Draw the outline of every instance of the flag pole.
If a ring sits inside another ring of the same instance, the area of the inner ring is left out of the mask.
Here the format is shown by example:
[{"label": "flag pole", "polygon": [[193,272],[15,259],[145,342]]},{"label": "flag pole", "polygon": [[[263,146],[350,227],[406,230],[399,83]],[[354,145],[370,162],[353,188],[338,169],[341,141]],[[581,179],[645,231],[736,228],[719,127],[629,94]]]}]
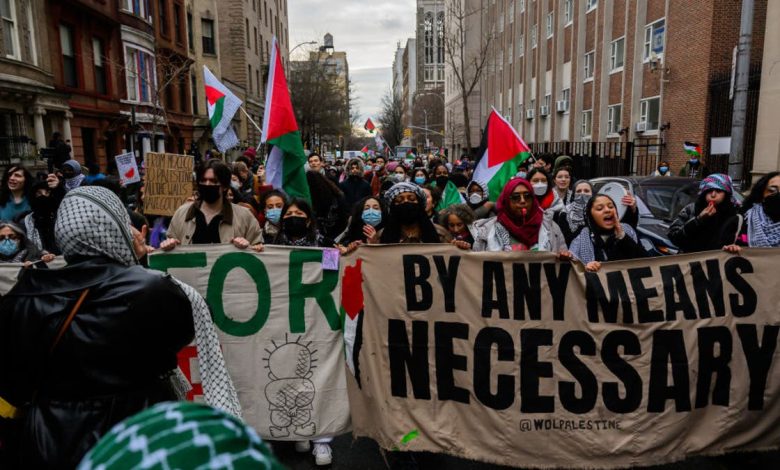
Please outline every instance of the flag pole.
[{"label": "flag pole", "polygon": [[239,106],[241,110],[248,119],[260,133],[262,136],[262,130],[258,125],[246,111],[243,106]]}]

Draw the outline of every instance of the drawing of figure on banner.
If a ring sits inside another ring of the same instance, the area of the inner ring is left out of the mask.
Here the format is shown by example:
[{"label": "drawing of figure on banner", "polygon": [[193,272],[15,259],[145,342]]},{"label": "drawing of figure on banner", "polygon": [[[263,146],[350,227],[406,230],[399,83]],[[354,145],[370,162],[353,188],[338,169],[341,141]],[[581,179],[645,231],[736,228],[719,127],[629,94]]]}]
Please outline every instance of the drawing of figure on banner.
[{"label": "drawing of figure on banner", "polygon": [[278,346],[273,340],[274,350],[265,349],[270,355],[264,359],[267,363],[268,375],[271,382],[266,386],[265,391],[271,413],[270,435],[276,438],[282,438],[289,437],[291,432],[296,435],[303,437],[310,437],[316,435],[316,425],[312,420],[313,401],[316,392],[314,384],[311,379],[316,360],[313,355],[318,351],[309,349],[311,342],[304,344],[300,343],[300,336],[294,341],[290,341],[285,334],[285,342]]}]

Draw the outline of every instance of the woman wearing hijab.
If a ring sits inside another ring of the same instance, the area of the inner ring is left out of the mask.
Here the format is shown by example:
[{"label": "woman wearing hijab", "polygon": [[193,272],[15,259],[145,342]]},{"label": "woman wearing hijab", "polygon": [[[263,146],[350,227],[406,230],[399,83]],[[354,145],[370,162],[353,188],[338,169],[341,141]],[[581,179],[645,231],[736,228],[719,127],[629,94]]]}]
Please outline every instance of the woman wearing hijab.
[{"label": "woman wearing hijab", "polygon": [[585,207],[588,201],[592,197],[593,189],[589,181],[585,180],[579,180],[574,186],[574,193],[571,201],[562,211],[555,213],[554,220],[559,226],[568,246],[571,244],[585,226]]},{"label": "woman wearing hijab", "polygon": [[176,353],[193,339],[193,304],[185,290],[169,276],[149,271],[138,265],[138,259],[146,254],[144,234],[132,231],[129,217],[119,198],[105,188],[85,187],[70,191],[61,204],[54,233],[68,265],[61,269],[24,269],[16,285],[0,302],[0,355],[4,362],[0,378],[0,397],[15,407],[26,406],[21,421],[13,468],[74,468],[89,449],[117,422],[155,403],[176,399],[166,375],[177,368]]},{"label": "woman wearing hijab", "polygon": [[0,183],[0,220],[14,221],[21,215],[30,210],[29,197],[33,183],[33,177],[27,169],[19,165],[13,165],[7,168]]},{"label": "woman wearing hijab", "polygon": [[475,240],[473,247],[473,251],[548,251],[556,253],[563,258],[568,258],[567,246],[559,227],[552,219],[552,214],[546,218],[529,181],[521,178],[514,178],[507,183],[497,201],[497,217],[479,220],[474,223]]},{"label": "woman wearing hijab", "polygon": [[31,243],[26,236],[23,228],[15,223],[7,221],[0,221],[0,263],[30,263],[42,260],[46,262],[53,261],[54,255],[49,254],[44,254]]},{"label": "woman wearing hijab", "polygon": [[62,167],[61,172],[64,180],[64,184],[66,192],[70,191],[80,186],[84,180],[85,177],[82,172],[80,164],[75,160],[72,159],[65,162]]},{"label": "woman wearing hijab", "polygon": [[527,175],[527,179],[531,184],[535,196],[541,209],[545,211],[550,210],[554,212],[564,209],[564,202],[558,197],[558,193],[552,188],[554,187],[552,179],[548,173],[541,168],[533,168]]},{"label": "woman wearing hijab", "polygon": [[668,230],[669,239],[684,252],[693,252],[715,250],[719,250],[728,245],[734,244],[737,237],[737,233],[742,223],[733,195],[733,187],[731,179],[728,175],[716,173],[704,178],[699,185],[699,193],[697,199],[682,209]]},{"label": "woman wearing hijab", "polygon": [[572,243],[570,249],[573,257],[585,264],[586,271],[595,272],[599,270],[602,262],[623,260],[646,257],[646,252],[638,242],[636,233],[631,226],[620,222],[614,201],[607,195],[600,194],[592,197],[586,204],[586,226]]},{"label": "woman wearing hijab", "polygon": [[486,184],[476,181],[471,181],[467,187],[467,198],[466,198],[468,206],[474,211],[475,219],[484,219],[495,215],[495,203],[488,200],[489,194],[489,190]]},{"label": "woman wearing hijab", "polygon": [[57,210],[64,194],[62,186],[55,184],[53,188],[51,183],[46,181],[38,181],[33,185],[30,200],[32,212],[24,217],[23,224],[32,244],[40,251],[56,255],[61,254],[55,240],[54,231]]},{"label": "woman wearing hijab", "polygon": [[444,243],[449,242],[449,238],[445,230],[435,225],[426,212],[426,194],[419,186],[405,182],[394,184],[385,194],[385,200],[390,209],[379,241],[384,244],[397,243]]},{"label": "woman wearing hijab", "polygon": [[272,190],[261,195],[260,206],[264,212],[265,216],[265,222],[262,227],[262,238],[264,243],[274,239],[279,234],[281,225],[282,212],[287,201],[286,195],[278,190]]},{"label": "woman wearing hijab", "polygon": [[[751,247],[780,247],[780,172],[775,171],[764,175],[753,187],[745,202],[744,208],[745,214],[739,244]],[[738,253],[741,248],[735,244],[724,247],[727,251]]]}]

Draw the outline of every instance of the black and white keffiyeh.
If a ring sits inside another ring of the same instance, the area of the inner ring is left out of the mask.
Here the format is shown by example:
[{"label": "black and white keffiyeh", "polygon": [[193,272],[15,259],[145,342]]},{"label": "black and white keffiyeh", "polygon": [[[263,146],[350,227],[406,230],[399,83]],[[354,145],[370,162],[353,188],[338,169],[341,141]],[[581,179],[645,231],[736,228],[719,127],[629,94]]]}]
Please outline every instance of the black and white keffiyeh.
[{"label": "black and white keffiyeh", "polygon": [[747,222],[748,242],[750,247],[780,247],[780,222],[775,222],[771,220],[764,210],[762,204],[757,204],[749,210],[746,215]]},{"label": "black and white keffiyeh", "polygon": [[399,182],[390,187],[385,193],[384,197],[388,205],[390,205],[398,195],[407,192],[416,194],[419,201],[426,201],[426,196],[422,189],[419,185],[407,182]]},{"label": "black and white keffiyeh", "polygon": [[[106,256],[127,266],[137,265],[138,261],[135,255],[129,215],[118,197],[105,187],[78,187],[67,193],[60,206],[55,227],[55,236],[65,258],[75,256]],[[211,319],[210,311],[204,299],[194,288],[173,278],[191,302],[195,331],[195,339],[204,394],[207,403],[240,418],[241,410],[237,394],[226,367],[215,328]],[[178,371],[172,375],[173,380],[181,380],[182,375]]]},{"label": "black and white keffiyeh", "polygon": [[[597,248],[597,243],[594,237],[601,235],[593,235],[587,225],[574,240],[569,248],[569,250],[575,258],[584,264],[597,260],[596,252]],[[625,235],[631,238],[634,242],[638,241],[637,235],[633,227],[627,224],[621,224]]]}]

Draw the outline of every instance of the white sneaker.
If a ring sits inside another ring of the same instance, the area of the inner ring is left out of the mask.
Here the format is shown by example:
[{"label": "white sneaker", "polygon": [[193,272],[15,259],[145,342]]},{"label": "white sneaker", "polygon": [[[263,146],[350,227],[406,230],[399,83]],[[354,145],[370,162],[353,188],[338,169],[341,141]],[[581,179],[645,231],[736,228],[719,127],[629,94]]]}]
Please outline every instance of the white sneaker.
[{"label": "white sneaker", "polygon": [[315,443],[312,453],[314,456],[316,465],[323,466],[330,465],[332,461],[332,453],[331,448],[329,444],[325,444]]},{"label": "white sneaker", "polygon": [[310,449],[310,443],[307,439],[303,441],[296,441],[295,444],[295,448],[296,452],[301,453],[305,453],[309,451]]}]

